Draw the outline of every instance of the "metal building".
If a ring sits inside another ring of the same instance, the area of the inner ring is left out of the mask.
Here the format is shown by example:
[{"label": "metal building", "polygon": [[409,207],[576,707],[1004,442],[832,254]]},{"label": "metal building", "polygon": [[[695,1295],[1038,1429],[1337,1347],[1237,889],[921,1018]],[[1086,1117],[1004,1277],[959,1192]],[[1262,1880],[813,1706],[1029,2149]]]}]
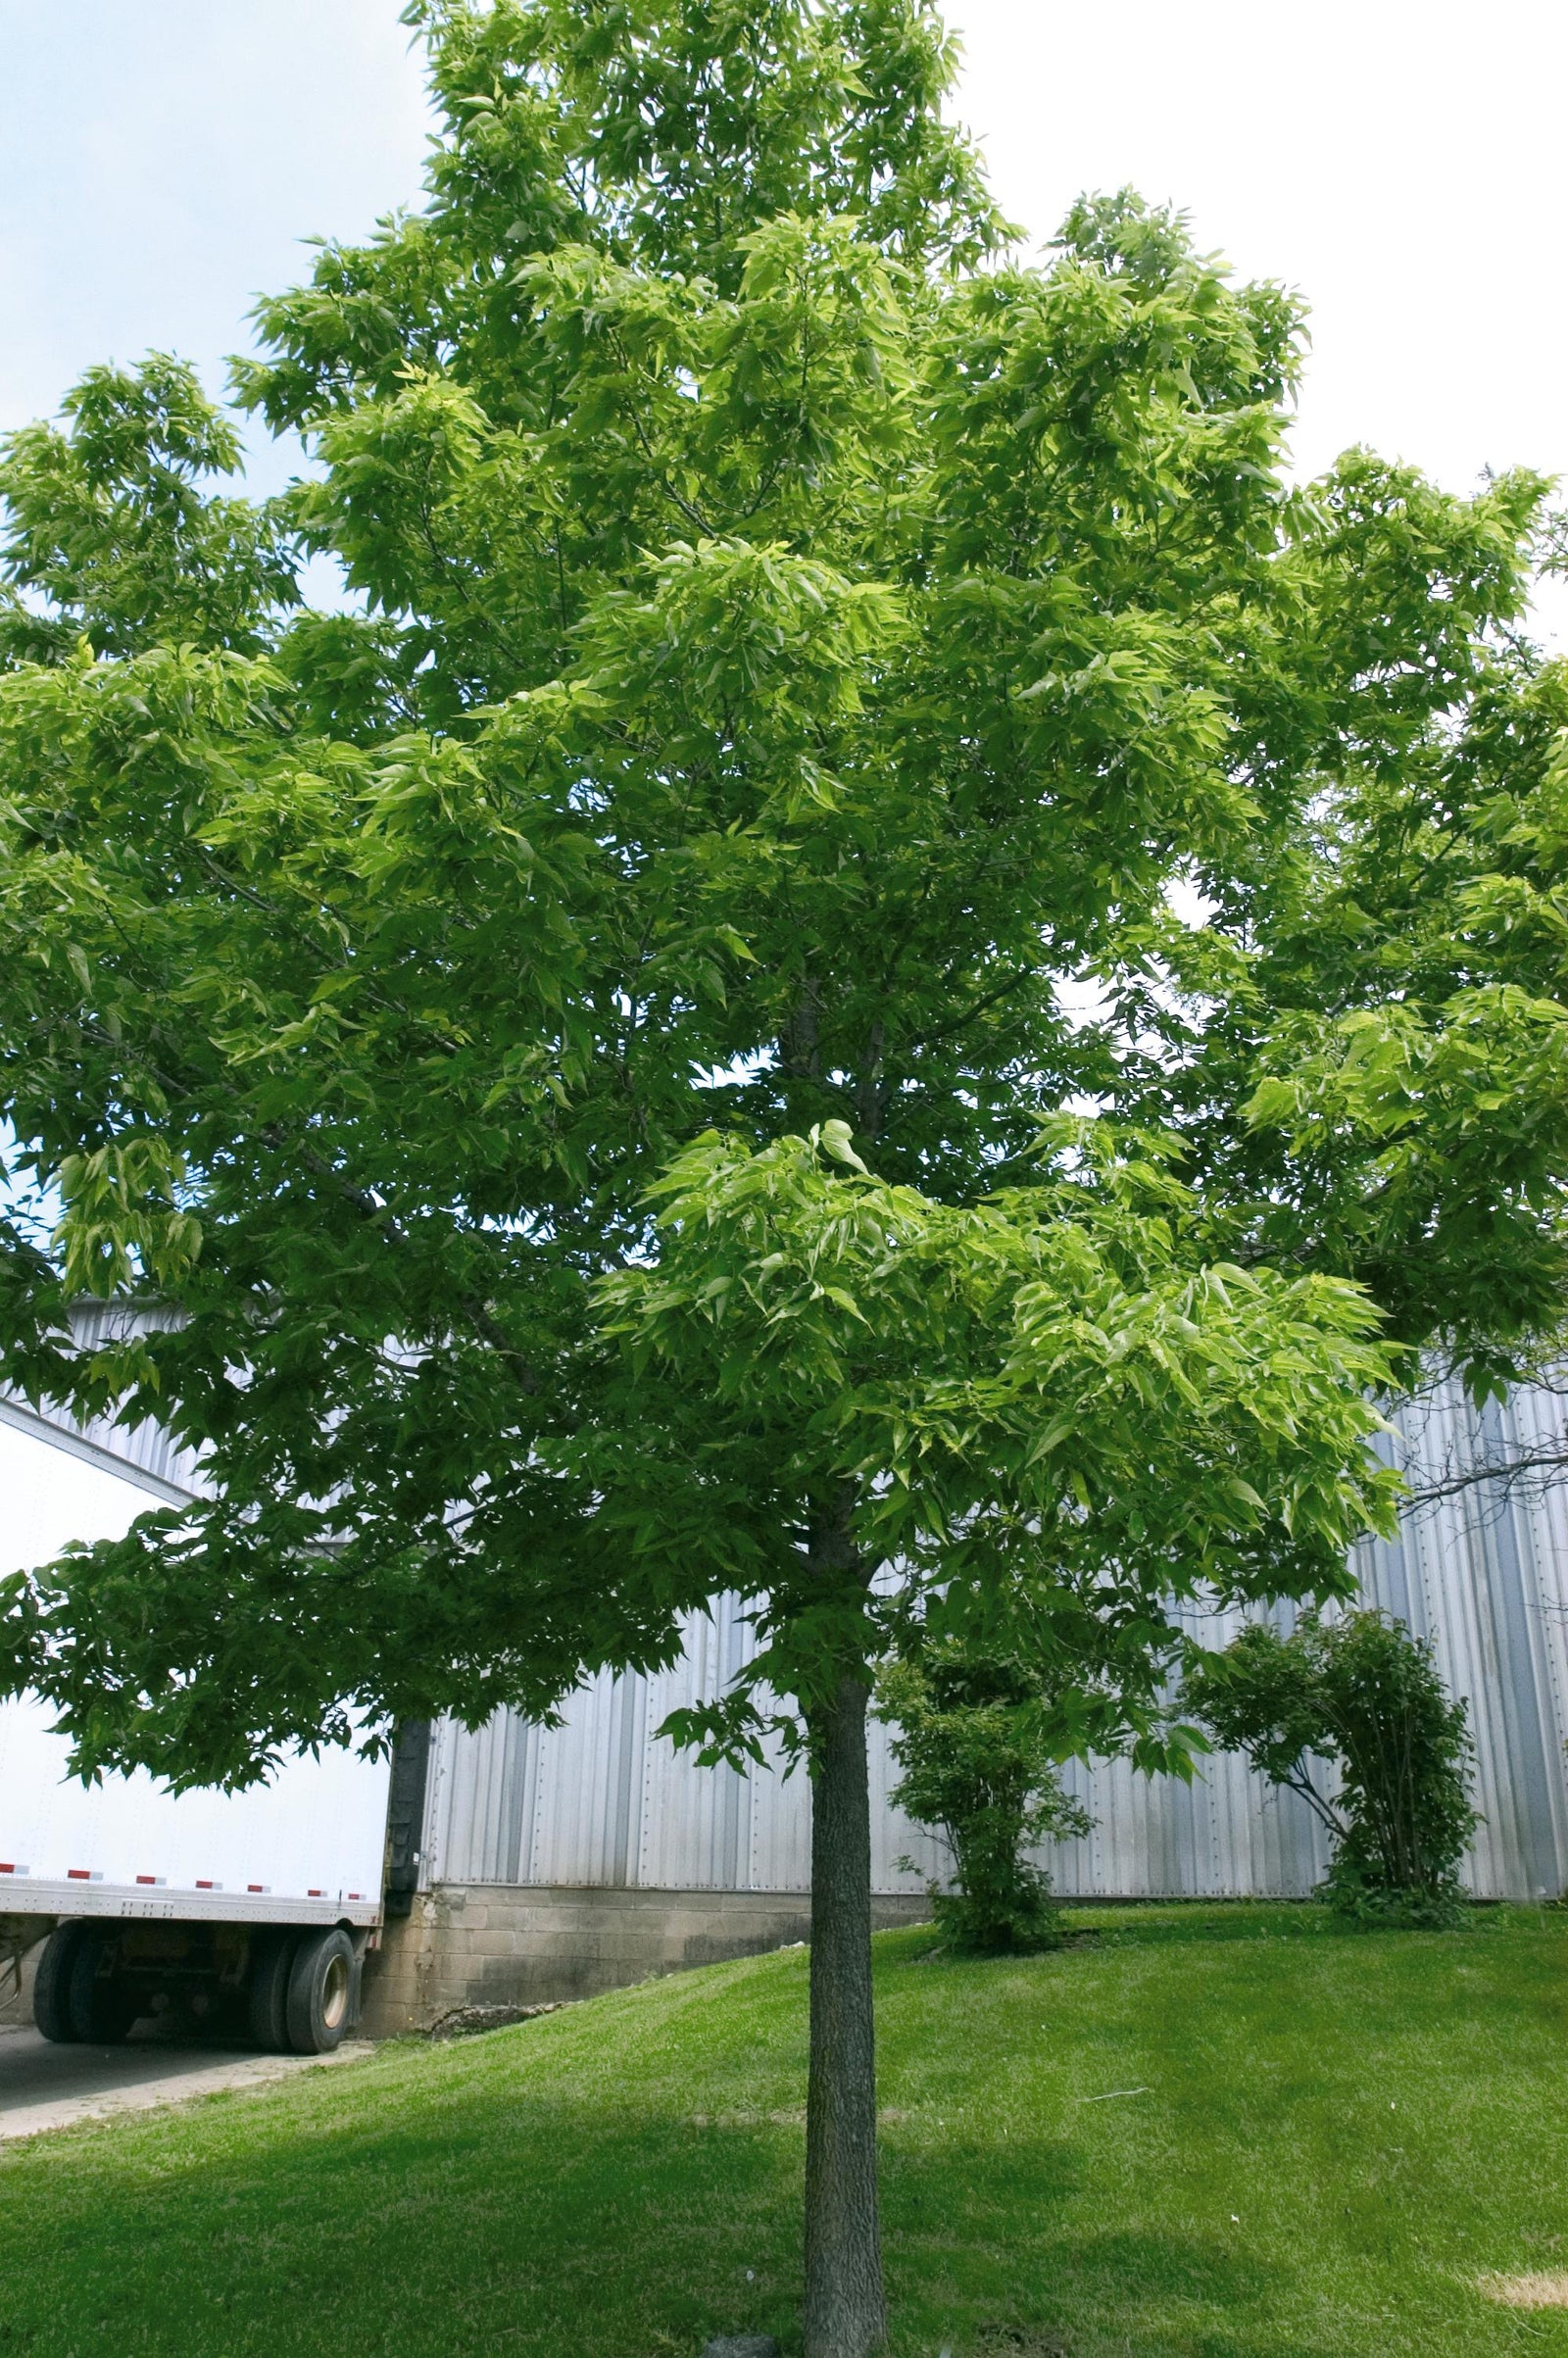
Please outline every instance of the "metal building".
[{"label": "metal building", "polygon": [[[504,1712],[476,1734],[440,1722],[402,1790],[411,1821],[395,1842],[393,1887],[802,1895],[808,1886],[809,1788],[803,1774],[700,1768],[656,1733],[669,1711],[719,1691],[747,1657],[751,1635],[742,1603],[728,1597],[690,1621],[681,1663],[659,1677],[599,1675],[566,1704],[563,1726],[545,1731]],[[1477,1897],[1554,1897],[1568,1882],[1568,1480],[1461,1479],[1552,1451],[1565,1428],[1563,1397],[1528,1388],[1477,1414],[1451,1385],[1402,1409],[1388,1447],[1418,1487],[1439,1494],[1406,1515],[1395,1542],[1363,1542],[1355,1559],[1361,1594],[1430,1641],[1448,1691],[1469,1701],[1480,1824],[1466,1864]],[[1119,1760],[1067,1769],[1066,1782],[1095,1818],[1094,1833],[1044,1857],[1065,1896],[1302,1895],[1327,1866],[1323,1830],[1299,1796],[1269,1788],[1235,1757],[1216,1756],[1193,1785],[1140,1776]],[[154,1427],[74,1426],[0,1395],[0,1413],[176,1502],[201,1489],[199,1466]],[[946,1866],[943,1845],[887,1802],[898,1774],[885,1729],[872,1725],[873,1884],[879,1893],[915,1898]],[[73,1319],[85,1346],[128,1312],[83,1302]],[[1202,1625],[1207,1643],[1222,1643],[1240,1623],[1234,1614]]]},{"label": "metal building", "polygon": [[[424,1807],[420,1882],[426,1887],[506,1887],[801,1894],[808,1887],[809,1791],[804,1775],[700,1768],[656,1733],[668,1711],[717,1692],[747,1656],[750,1631],[738,1599],[691,1620],[681,1664],[658,1678],[599,1676],[568,1703],[560,1729],[542,1730],[504,1712],[474,1735],[445,1722],[434,1731]],[[1475,1745],[1475,1799],[1482,1816],[1466,1868],[1477,1897],[1553,1897],[1568,1885],[1568,1495],[1562,1485],[1493,1480],[1452,1490],[1407,1514],[1396,1542],[1365,1542],[1356,1553],[1360,1593],[1431,1642],[1448,1691],[1468,1700]],[[1194,1785],[1143,1777],[1118,1760],[1067,1771],[1067,1782],[1096,1820],[1094,1833],[1044,1854],[1060,1891],[1071,1896],[1302,1895],[1328,1864],[1323,1829],[1299,1796],[1270,1788],[1234,1756],[1217,1756]],[[1561,1431],[1564,1404],[1553,1393],[1524,1391],[1477,1415],[1451,1386],[1402,1411],[1389,1448],[1420,1486],[1517,1461]],[[940,1842],[903,1818],[886,1797],[897,1777],[885,1729],[873,1728],[873,1884],[878,1893],[917,1895],[945,1864]],[[1204,1623],[1205,1641],[1221,1644],[1241,1623],[1237,1614]]]},{"label": "metal building", "polygon": [[[0,1420],[24,1432],[47,1439],[52,1445],[139,1486],[164,1504],[182,1505],[204,1488],[197,1458],[155,1423],[147,1422],[130,1431],[104,1417],[84,1423],[47,1405],[37,1409],[15,1393],[0,1388]],[[145,1311],[122,1305],[81,1299],[71,1306],[73,1342],[82,1351],[134,1333],[147,1322]]]}]

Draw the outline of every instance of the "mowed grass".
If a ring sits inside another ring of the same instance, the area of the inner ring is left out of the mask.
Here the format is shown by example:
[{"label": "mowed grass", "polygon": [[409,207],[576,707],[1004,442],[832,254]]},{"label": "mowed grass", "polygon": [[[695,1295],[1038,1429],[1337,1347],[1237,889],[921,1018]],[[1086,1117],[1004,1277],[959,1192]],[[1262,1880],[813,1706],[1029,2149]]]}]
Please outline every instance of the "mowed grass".
[{"label": "mowed grass", "polygon": [[[1476,2289],[1484,2274],[1568,2271],[1568,1920],[1544,1911],[1485,1911],[1457,1936],[1344,1934],[1310,1906],[1076,1911],[1100,1940],[1026,1962],[959,1962],[935,1953],[929,1932],[877,1940],[885,2239],[899,2358],[1012,2351],[1088,2358],[1368,2358],[1568,2350],[1568,2314],[1500,2309]],[[360,2065],[0,2149],[0,2356],[160,2352],[186,2358],[274,2358],[274,2353],[538,2353],[540,2358],[694,2358],[709,2332],[771,2332],[797,2351],[807,1964],[800,1950],[648,1984],[502,2033],[439,2047],[398,2041]]]}]

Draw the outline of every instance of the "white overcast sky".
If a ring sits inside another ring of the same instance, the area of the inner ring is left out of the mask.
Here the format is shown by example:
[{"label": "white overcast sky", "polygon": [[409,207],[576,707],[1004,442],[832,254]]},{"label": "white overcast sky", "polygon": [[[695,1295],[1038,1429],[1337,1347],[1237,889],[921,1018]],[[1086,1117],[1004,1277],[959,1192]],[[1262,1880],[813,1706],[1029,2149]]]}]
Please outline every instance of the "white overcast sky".
[{"label": "white overcast sky", "polygon": [[[1318,0],[1310,10],[1277,0],[956,0],[950,13],[967,59],[958,110],[983,142],[1004,207],[1043,242],[1080,189],[1132,185],[1190,210],[1199,238],[1250,274],[1280,276],[1310,299],[1314,341],[1295,447],[1309,472],[1357,440],[1419,465],[1454,490],[1471,488],[1483,467],[1524,463],[1568,475],[1568,259],[1564,205],[1568,12],[1558,0]],[[84,365],[159,347],[188,355],[220,384],[222,356],[243,345],[251,301],[306,272],[312,233],[358,236],[392,205],[416,202],[427,124],[418,67],[394,0],[0,0],[0,430],[48,414]],[[264,448],[253,455],[252,482],[272,489],[290,463]],[[1555,592],[1542,624],[1568,637],[1568,599]],[[74,1460],[54,1458],[53,1477],[74,1483]]]}]

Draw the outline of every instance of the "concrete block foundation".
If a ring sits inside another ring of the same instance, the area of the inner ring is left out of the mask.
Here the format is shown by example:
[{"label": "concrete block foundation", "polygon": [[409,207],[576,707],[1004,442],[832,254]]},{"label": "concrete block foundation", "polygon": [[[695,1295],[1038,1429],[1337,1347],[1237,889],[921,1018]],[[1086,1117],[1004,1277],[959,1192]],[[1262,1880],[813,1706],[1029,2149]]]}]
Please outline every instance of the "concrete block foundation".
[{"label": "concrete block foundation", "polygon": [[[587,1997],[659,1975],[780,1948],[809,1937],[808,1893],[453,1884],[414,1895],[410,1915],[386,1922],[380,1950],[367,1959],[361,2036],[377,2037],[430,2030],[446,2016],[468,2007],[523,2006]],[[873,1923],[879,1929],[927,1921],[930,1904],[921,1893],[873,1897]]]}]

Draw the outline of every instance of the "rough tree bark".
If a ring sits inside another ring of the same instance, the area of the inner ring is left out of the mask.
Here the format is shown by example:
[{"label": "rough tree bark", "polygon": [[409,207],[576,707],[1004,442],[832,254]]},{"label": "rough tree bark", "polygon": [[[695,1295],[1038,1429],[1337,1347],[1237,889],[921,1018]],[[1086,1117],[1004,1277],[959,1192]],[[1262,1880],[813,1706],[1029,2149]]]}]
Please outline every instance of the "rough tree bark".
[{"label": "rough tree bark", "polygon": [[807,2122],[805,2358],[860,2358],[882,2346],[886,2333],[876,2176],[876,2108],[870,1938],[870,1837],[866,1747],[867,1685],[846,1674],[829,1701],[808,1714],[813,1756],[809,2063]]}]

